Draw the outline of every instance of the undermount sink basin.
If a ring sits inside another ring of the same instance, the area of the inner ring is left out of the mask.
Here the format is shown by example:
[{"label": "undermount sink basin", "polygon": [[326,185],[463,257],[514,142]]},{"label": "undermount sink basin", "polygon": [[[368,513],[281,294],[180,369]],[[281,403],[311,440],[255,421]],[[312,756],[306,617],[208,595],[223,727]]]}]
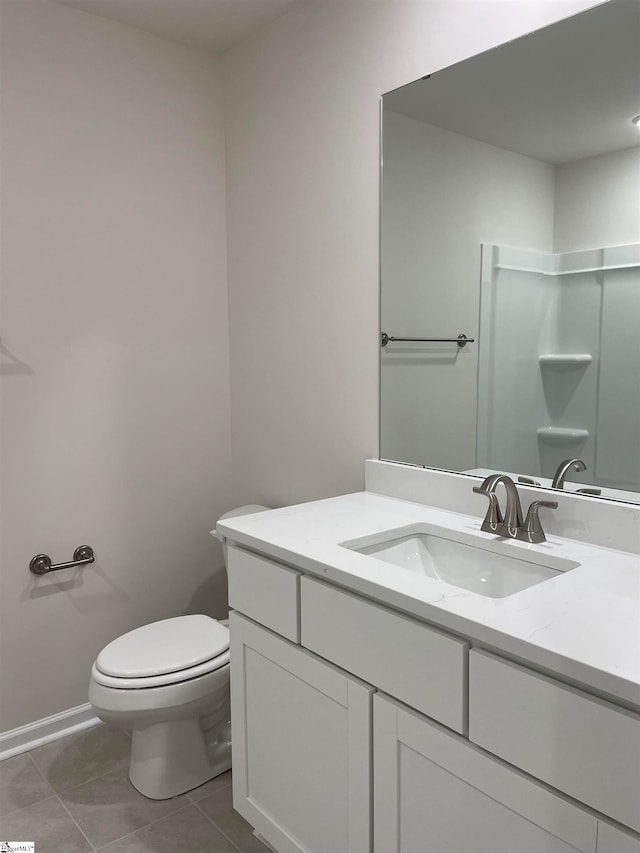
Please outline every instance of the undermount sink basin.
[{"label": "undermount sink basin", "polygon": [[490,598],[503,598],[559,575],[580,565],[574,561],[502,539],[485,539],[480,536],[426,524],[418,524],[344,544],[347,548],[390,564],[404,570],[424,575]]}]

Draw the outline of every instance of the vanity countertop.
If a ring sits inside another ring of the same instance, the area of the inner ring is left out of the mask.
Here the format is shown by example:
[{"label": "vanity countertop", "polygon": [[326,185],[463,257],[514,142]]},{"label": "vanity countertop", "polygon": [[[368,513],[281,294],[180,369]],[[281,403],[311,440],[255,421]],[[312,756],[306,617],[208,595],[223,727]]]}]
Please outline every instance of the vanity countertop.
[{"label": "vanity countertop", "polygon": [[[230,541],[251,549],[452,632],[470,637],[474,642],[496,650],[532,666],[640,709],[640,559],[637,555],[552,536],[539,546],[501,539],[509,553],[534,549],[579,562],[581,566],[504,598],[490,598],[391,565],[344,547],[340,544],[414,523],[427,523],[478,535],[480,522],[479,518],[367,492],[361,492],[227,520],[217,524],[217,531]],[[493,540],[492,534],[479,534]]]}]

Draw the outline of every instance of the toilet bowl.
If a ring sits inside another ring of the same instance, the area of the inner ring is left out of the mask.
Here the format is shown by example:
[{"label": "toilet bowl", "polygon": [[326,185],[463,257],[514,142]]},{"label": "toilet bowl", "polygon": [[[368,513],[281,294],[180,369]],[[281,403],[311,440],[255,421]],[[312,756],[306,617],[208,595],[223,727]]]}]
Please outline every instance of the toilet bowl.
[{"label": "toilet bowl", "polygon": [[[171,618],[140,627],[112,641],[100,653],[92,666],[88,698],[97,716],[103,721],[132,731],[132,739],[129,775],[131,782],[140,793],[152,799],[165,799],[179,795],[200,785],[231,768],[231,736],[229,682],[229,633],[226,620],[220,622],[205,615],[190,615]],[[222,518],[262,511],[266,507],[250,506],[226,513]]]},{"label": "toilet bowl", "polygon": [[148,798],[163,799],[175,796],[200,785],[231,767],[231,742],[229,696],[229,635],[227,626],[203,615],[173,618],[150,624],[124,635],[105,647],[93,664],[89,688],[89,701],[99,719],[133,731],[129,775],[133,786]]}]

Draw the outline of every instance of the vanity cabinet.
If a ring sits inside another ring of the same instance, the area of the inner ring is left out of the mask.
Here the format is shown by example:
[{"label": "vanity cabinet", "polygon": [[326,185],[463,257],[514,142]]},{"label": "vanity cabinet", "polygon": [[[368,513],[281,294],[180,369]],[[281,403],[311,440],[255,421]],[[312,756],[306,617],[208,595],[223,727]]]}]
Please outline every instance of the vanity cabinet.
[{"label": "vanity cabinet", "polygon": [[371,687],[235,613],[230,614],[232,672],[231,699],[233,730],[233,806],[278,853],[365,853],[371,849],[370,779],[371,775]]},{"label": "vanity cabinet", "polygon": [[529,853],[596,853],[597,819],[504,764],[490,757],[461,738],[385,696],[376,693],[374,704],[374,853]]},{"label": "vanity cabinet", "polygon": [[230,546],[231,656],[234,806],[278,853],[587,853],[640,853],[640,715],[474,646],[473,639],[461,638],[407,614],[239,547]]}]

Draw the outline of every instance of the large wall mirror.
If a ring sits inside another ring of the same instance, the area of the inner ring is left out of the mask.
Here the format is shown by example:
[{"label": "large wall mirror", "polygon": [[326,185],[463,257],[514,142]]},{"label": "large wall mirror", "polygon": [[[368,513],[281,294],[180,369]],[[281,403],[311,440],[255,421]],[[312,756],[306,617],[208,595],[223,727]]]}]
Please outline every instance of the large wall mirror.
[{"label": "large wall mirror", "polygon": [[382,109],[381,308],[381,458],[481,476],[497,470],[550,488],[565,461],[581,460],[567,468],[564,489],[640,503],[640,127],[631,120],[640,115],[640,1],[612,0],[578,15],[450,67],[384,95]]}]

